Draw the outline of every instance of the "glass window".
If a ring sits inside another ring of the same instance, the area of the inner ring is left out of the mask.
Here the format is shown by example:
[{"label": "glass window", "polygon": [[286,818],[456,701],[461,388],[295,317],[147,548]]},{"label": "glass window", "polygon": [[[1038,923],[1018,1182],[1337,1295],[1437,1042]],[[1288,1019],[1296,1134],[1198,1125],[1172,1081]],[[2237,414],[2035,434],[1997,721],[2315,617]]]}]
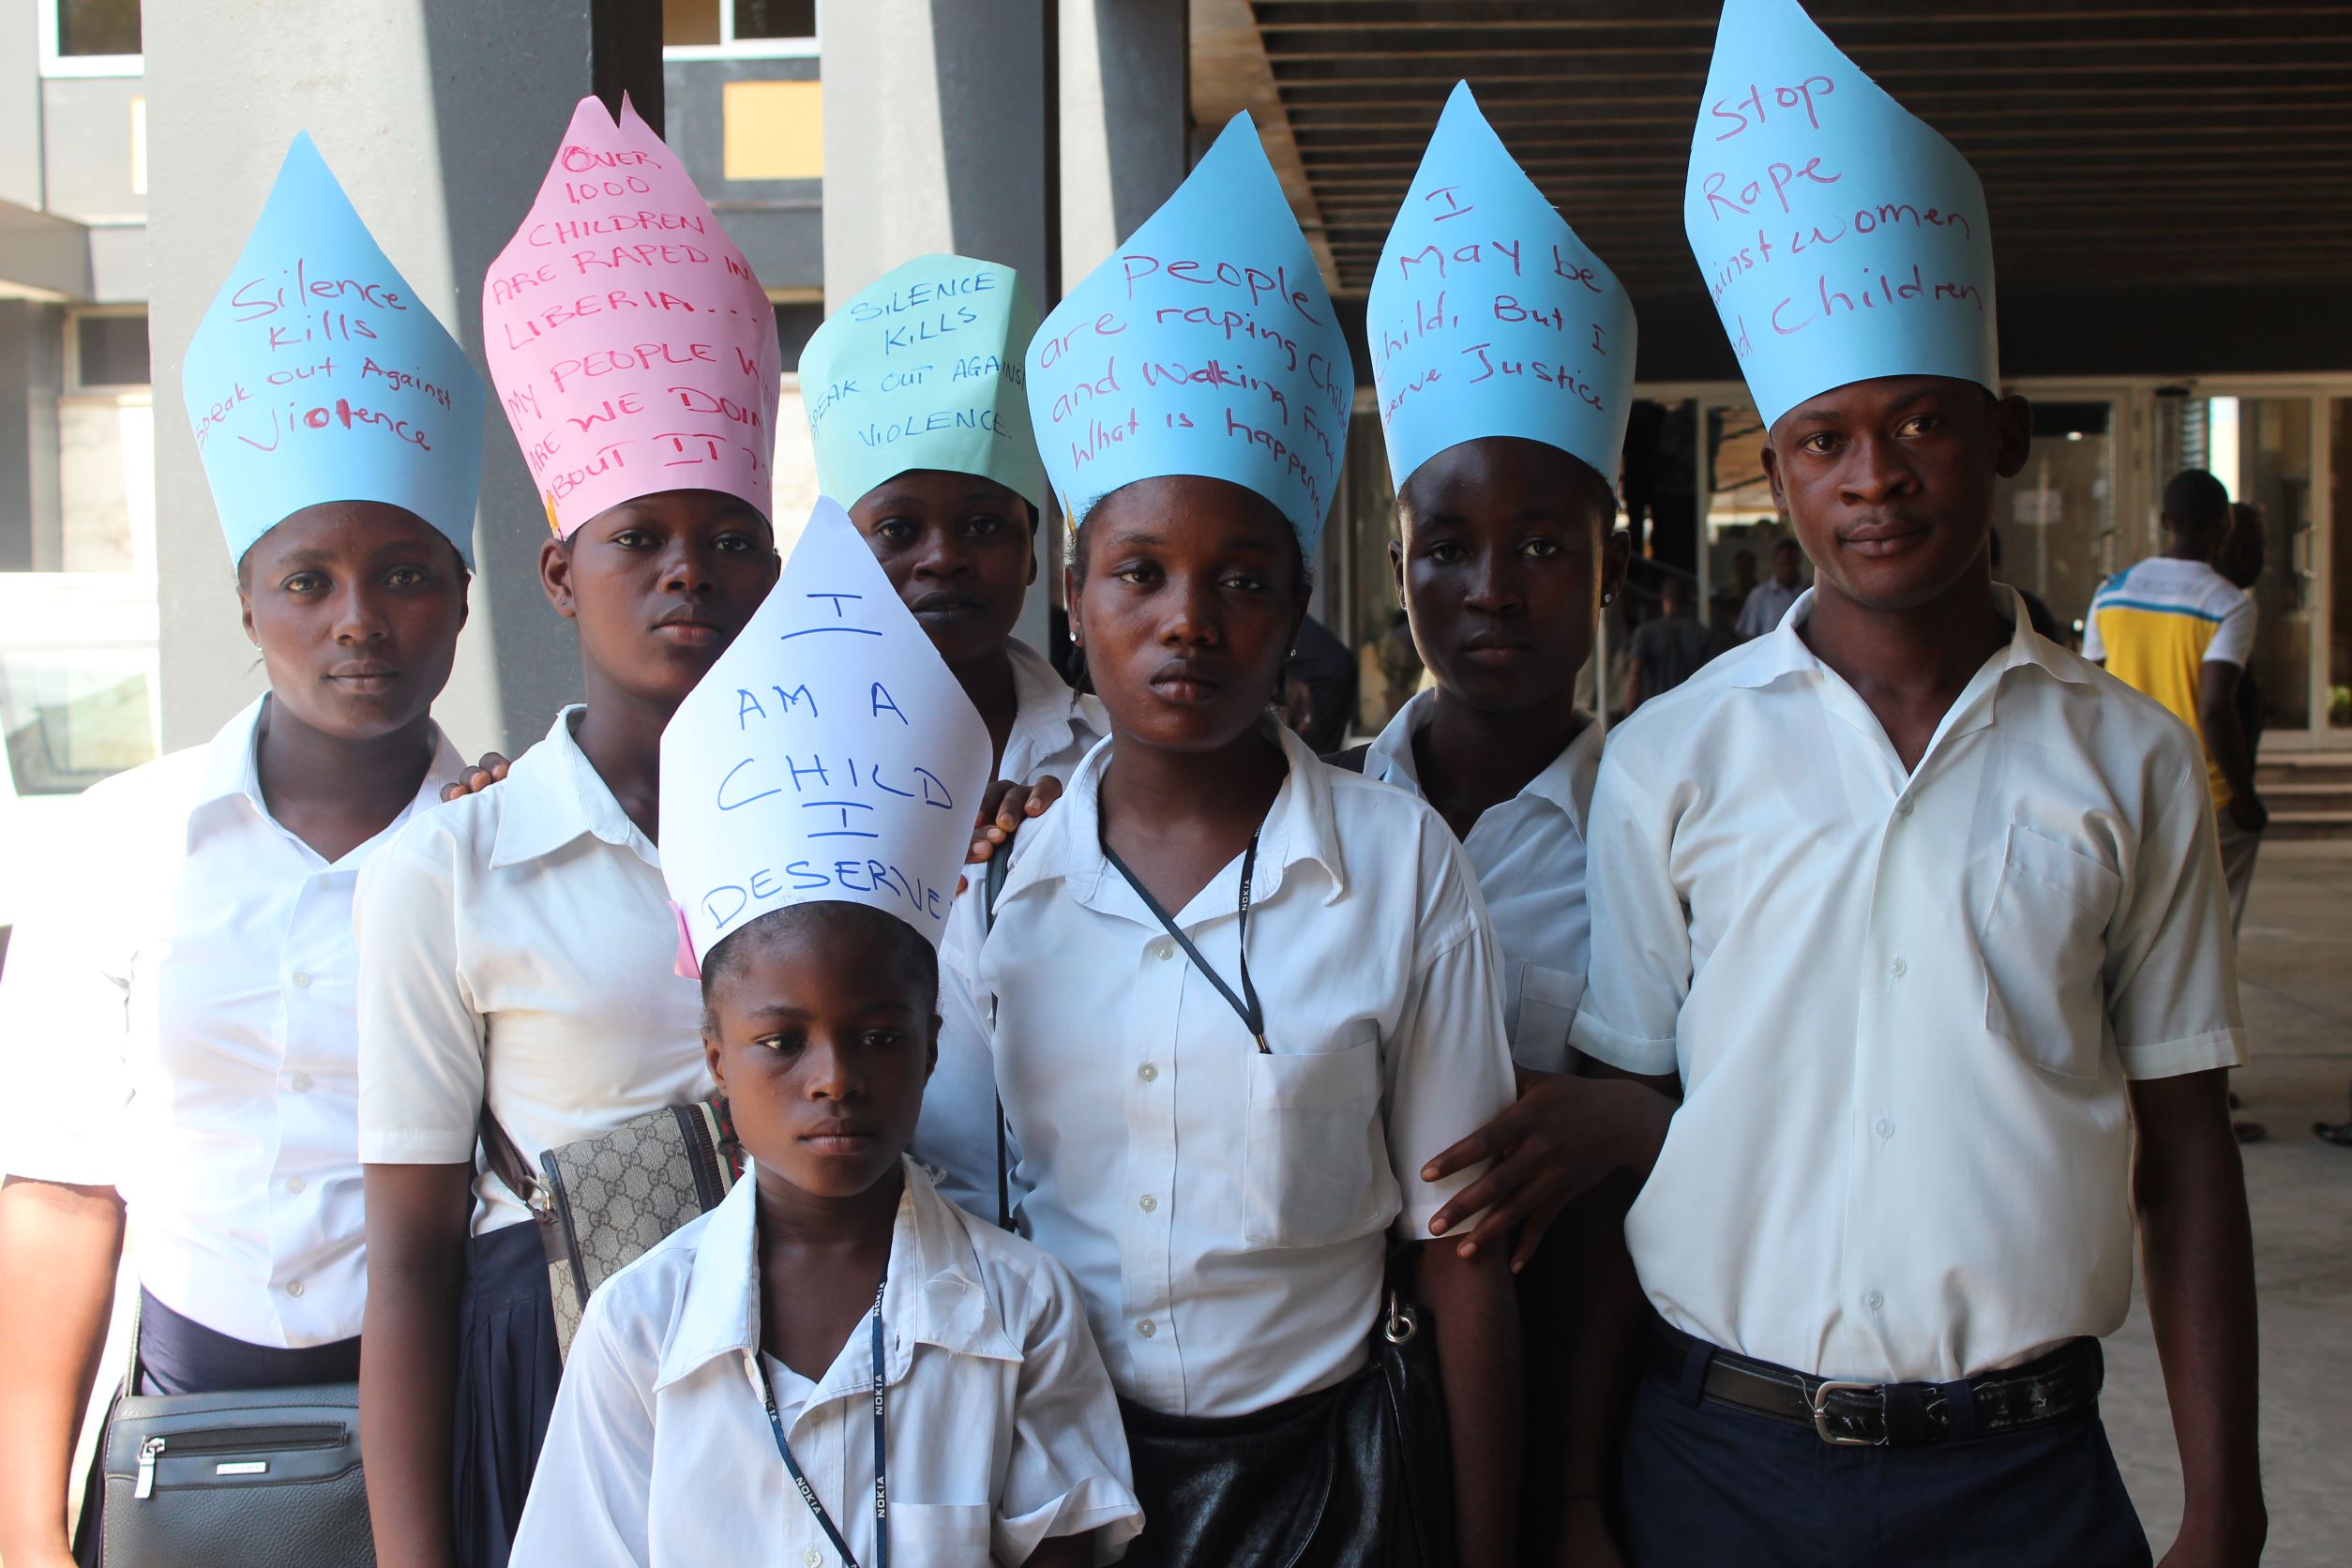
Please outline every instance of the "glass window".
[{"label": "glass window", "polygon": [[54,0],[57,55],[64,58],[137,55],[143,52],[141,0]]},{"label": "glass window", "polygon": [[2352,398],[2338,397],[2330,400],[2331,497],[2328,507],[2330,532],[2329,564],[2330,580],[2329,647],[2327,676],[2328,723],[2335,729],[2352,728]]},{"label": "glass window", "polygon": [[819,32],[817,0],[662,0],[664,50],[692,58],[729,55],[792,55],[807,53]]},{"label": "glass window", "polygon": [[129,314],[84,314],[75,317],[76,363],[73,381],[78,388],[148,386],[151,381],[147,315],[143,311]]},{"label": "glass window", "polygon": [[2096,589],[2110,572],[2131,563],[2116,557],[2114,405],[2106,400],[2031,400],[2031,442],[2026,464],[2016,475],[1998,482],[1995,502],[1994,576],[2041,599],[2064,629],[2079,624]]},{"label": "glass window", "polygon": [[109,776],[154,760],[158,750],[153,696],[156,658],[153,649],[48,648],[35,646],[0,649],[0,729],[4,729],[7,759],[16,793],[23,795],[71,794]]}]

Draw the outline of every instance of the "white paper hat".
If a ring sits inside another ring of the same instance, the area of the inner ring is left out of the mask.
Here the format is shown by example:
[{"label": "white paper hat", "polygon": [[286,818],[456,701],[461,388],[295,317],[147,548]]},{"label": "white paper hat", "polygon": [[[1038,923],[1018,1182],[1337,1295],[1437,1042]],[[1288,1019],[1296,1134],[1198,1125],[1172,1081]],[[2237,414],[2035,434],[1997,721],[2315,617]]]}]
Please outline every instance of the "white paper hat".
[{"label": "white paper hat", "polygon": [[879,485],[912,469],[938,470],[991,479],[1044,510],[1047,487],[1031,426],[1023,359],[1037,325],[1037,310],[1014,268],[956,255],[928,255],[899,266],[850,299],[812,334],[798,363],[822,491],[851,506]]},{"label": "white paper hat", "polygon": [[1028,353],[1029,400],[1046,469],[1077,527],[1101,497],[1137,479],[1180,475],[1227,479],[1264,495],[1291,524],[1310,559],[1322,531],[1339,477],[1354,388],[1353,362],[1317,264],[1247,115],[1237,113],[1182,186],[1112,256],[1074,288],[1042,325]]},{"label": "white paper hat", "polygon": [[625,100],[617,121],[594,96],[581,99],[527,218],[490,266],[482,290],[486,351],[493,380],[555,534],[565,538],[595,515],[639,496],[673,490],[706,489],[738,496],[773,521],[773,456],[782,363],[772,305],[740,250],[727,235],[680,161]]},{"label": "white paper hat", "polygon": [[470,565],[481,462],[485,389],[463,352],[377,246],[308,134],[296,135],[243,251],[188,345],[181,374],[183,397],[233,561],[285,517],[309,505],[336,501],[375,501],[407,509],[448,537]]},{"label": "white paper hat", "polygon": [[768,597],[673,715],[660,740],[659,847],[662,868],[697,964],[721,939],[762,914],[800,903],[837,900],[869,905],[900,917],[936,946],[942,938],[992,762],[985,723],[891,584],[861,535],[837,502],[822,497]]},{"label": "white paper hat", "polygon": [[1970,166],[1944,138],[1904,109],[1838,50],[1794,0],[1726,0],[1693,143],[1685,192],[1685,231],[1765,425],[1818,392],[1877,377],[1926,373],[1999,388],[1991,234],[1982,186]]},{"label": "white paper hat", "polygon": [[1367,334],[1393,483],[1399,490],[1426,459],[1461,442],[1489,436],[1514,436],[1545,443],[1579,459],[1615,485],[1632,399],[1636,347],[1635,310],[1613,273],[1588,249],[1508,154],[1463,82],[1451,94],[1382,251],[1367,302]]}]

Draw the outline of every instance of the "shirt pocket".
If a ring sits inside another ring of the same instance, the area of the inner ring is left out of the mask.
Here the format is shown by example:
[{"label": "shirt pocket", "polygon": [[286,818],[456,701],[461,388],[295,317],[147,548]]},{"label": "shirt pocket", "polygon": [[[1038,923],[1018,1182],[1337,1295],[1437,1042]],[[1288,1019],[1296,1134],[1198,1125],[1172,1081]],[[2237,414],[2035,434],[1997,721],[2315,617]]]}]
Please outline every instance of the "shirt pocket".
[{"label": "shirt pocket", "polygon": [[903,1503],[890,1502],[886,1517],[892,1562],[907,1568],[972,1568],[990,1562],[990,1509],[988,1504]]},{"label": "shirt pocket", "polygon": [[2000,876],[1980,944],[1986,976],[1985,1025],[2036,1065],[2058,1075],[2080,1078],[2098,1075],[2105,1039],[2103,964],[2106,930],[2120,897],[2122,878],[2098,860],[2018,822],[2009,827]]},{"label": "shirt pocket", "polygon": [[1249,1062],[1243,1179],[1244,1241],[1257,1247],[1306,1248],[1334,1244],[1381,1229],[1396,1209],[1395,1180],[1387,1166],[1380,1114],[1381,1074],[1377,1025],[1362,1019],[1347,1029],[1347,1043],[1333,1050],[1306,1053],[1254,1053]]},{"label": "shirt pocket", "polygon": [[1521,967],[1518,985],[1516,1016],[1511,1040],[1512,1056],[1519,1066],[1544,1072],[1561,1072],[1567,1065],[1570,1030],[1587,982],[1583,973],[1529,963]]}]

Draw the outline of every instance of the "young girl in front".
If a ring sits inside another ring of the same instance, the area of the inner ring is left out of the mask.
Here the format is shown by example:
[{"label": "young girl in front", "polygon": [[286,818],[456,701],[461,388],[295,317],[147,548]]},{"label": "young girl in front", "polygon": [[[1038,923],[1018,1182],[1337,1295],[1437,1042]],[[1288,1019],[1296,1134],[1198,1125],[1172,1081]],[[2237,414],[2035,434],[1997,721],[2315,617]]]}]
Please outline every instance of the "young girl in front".
[{"label": "young girl in front", "polygon": [[[1430,1163],[1440,1177],[1493,1158],[1490,1172],[1441,1208],[1431,1227],[1454,1246],[1509,1252],[1514,1270],[1530,1270],[1523,1297],[1530,1390],[1527,1558],[1581,1563],[1605,1548],[1614,1428],[1633,1371],[1607,1364],[1622,1339],[1595,1318],[1639,1306],[1620,1239],[1623,1196],[1583,1193],[1619,1166],[1641,1164],[1644,1133],[1660,1131],[1666,1105],[1647,1088],[1572,1078],[1569,1030],[1586,981],[1585,822],[1601,753],[1602,726],[1575,704],[1576,675],[1592,654],[1600,611],[1623,582],[1627,538],[1616,527],[1614,486],[1633,388],[1635,319],[1627,295],[1512,160],[1464,84],[1455,89],[1384,248],[1366,307],[1400,533],[1390,557],[1418,653],[1433,679],[1350,763],[1428,800],[1461,841],[1477,875],[1506,967],[1506,1018],[1523,1094],[1509,1112]],[[1450,322],[1416,327],[1418,262],[1461,208],[1475,209],[1488,248],[1449,266]],[[1559,367],[1531,386],[1455,373],[1471,341],[1491,359]],[[1556,263],[1531,274],[1514,259],[1532,253]]]},{"label": "young girl in front", "polygon": [[[1505,1561],[1515,1528],[1518,1402],[1515,1312],[1500,1254],[1409,1248],[1407,1291],[1430,1311],[1454,1448],[1441,1475],[1416,1469],[1379,1413],[1380,1371],[1368,1358],[1390,1243],[1413,1241],[1455,1185],[1426,1179],[1423,1163],[1500,1111],[1512,1097],[1498,957],[1464,854],[1437,815],[1407,794],[1326,767],[1267,714],[1308,598],[1307,569],[1336,477],[1353,388],[1347,350],[1314,263],[1247,120],[1234,121],[1171,200],[1044,324],[1028,357],[1028,386],[1044,458],[1077,527],[1067,599],[1112,733],[1078,769],[1063,801],[1021,832],[990,932],[961,910],[947,958],[990,1028],[996,1077],[1019,1150],[1026,1231],[1074,1271],[1121,1401],[1148,1524],[1129,1560],[1156,1563],[1415,1561],[1456,1545],[1464,1563]],[[1452,1485],[1452,1519],[1432,1495]]]},{"label": "young girl in front", "polygon": [[[1088,1565],[1114,1555],[1138,1525],[1113,1397],[1069,1274],[1030,1244],[948,1204],[906,1153],[934,1058],[939,942],[990,760],[986,728],[837,505],[821,501],[774,594],[671,721],[662,740],[664,871],[701,975],[704,1050],[751,1165],[726,1199],[598,1289],[582,1319],[516,1550],[518,1563],[563,1568],[714,1564]],[[797,788],[821,763],[824,787]],[[798,700],[772,712],[778,686]]]},{"label": "young girl in front", "polygon": [[[671,972],[676,936],[656,853],[659,735],[671,714],[748,618],[776,579],[770,467],[778,352],[770,304],[674,157],[626,104],[617,119],[592,98],[580,103],[532,212],[484,283],[490,369],[555,535],[540,548],[541,579],[552,606],[578,627],[584,694],[497,784],[422,818],[373,865],[360,888],[360,1153],[366,1168],[370,1285],[360,1412],[379,1561],[427,1568],[504,1564],[560,1377],[546,1259],[526,1199],[476,1163],[477,1137],[501,1135],[535,1168],[538,1153],[709,1093],[696,988]],[[600,310],[611,268],[625,261],[662,309],[632,322],[623,348]],[[577,182],[573,167],[626,168],[628,181]],[[649,214],[675,239],[644,239]]]},{"label": "young girl in front", "polygon": [[[102,782],[75,802],[72,876],[56,880],[16,931],[0,993],[0,1038],[8,1048],[8,1183],[0,1205],[0,1557],[27,1568],[64,1564],[67,1470],[107,1329],[120,1251],[128,1239],[141,1299],[132,1394],[187,1395],[352,1381],[357,1374],[365,1280],[358,1148],[354,882],[402,823],[430,807],[460,762],[429,713],[448,676],[466,611],[484,398],[460,348],[411,294],[305,134],[294,141],[249,243],[188,346],[181,385],[268,689],[206,742]],[[301,263],[391,307],[352,306],[349,320],[387,361],[413,368],[442,395],[363,376],[356,356],[320,353],[241,302]],[[405,421],[414,444],[378,424],[332,418],[339,398]],[[96,1561],[100,1478],[92,1475],[78,1546]],[[167,1487],[202,1466],[191,1458],[158,1466]]]},{"label": "young girl in front", "polygon": [[[992,778],[1011,784],[973,850],[984,857],[1050,800],[1108,728],[1098,701],[1072,691],[1045,656],[1012,634],[1036,574],[1036,527],[1048,492],[1032,430],[1022,367],[1038,317],[1014,269],[964,256],[928,255],[902,264],[851,298],[813,334],[799,361],[822,490],[839,500],[985,723],[995,761]],[[913,1150],[942,1175],[941,1189],[971,1213],[995,1218],[1011,1197],[1001,1185],[995,1091],[981,1030],[952,999],[942,1003],[939,1066],[930,1078]],[[911,326],[923,331],[930,366],[907,374],[901,344]]]}]

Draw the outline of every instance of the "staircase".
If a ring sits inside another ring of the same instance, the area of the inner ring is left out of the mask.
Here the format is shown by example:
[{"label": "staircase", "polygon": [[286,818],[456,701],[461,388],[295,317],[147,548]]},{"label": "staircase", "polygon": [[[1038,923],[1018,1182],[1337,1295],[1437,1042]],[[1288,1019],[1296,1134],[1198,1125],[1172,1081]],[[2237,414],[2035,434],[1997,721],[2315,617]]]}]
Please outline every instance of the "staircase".
[{"label": "staircase", "polygon": [[2352,838],[2352,752],[2283,753],[2264,757],[2257,765],[2256,785],[2271,815],[2265,837],[2271,839]]}]

